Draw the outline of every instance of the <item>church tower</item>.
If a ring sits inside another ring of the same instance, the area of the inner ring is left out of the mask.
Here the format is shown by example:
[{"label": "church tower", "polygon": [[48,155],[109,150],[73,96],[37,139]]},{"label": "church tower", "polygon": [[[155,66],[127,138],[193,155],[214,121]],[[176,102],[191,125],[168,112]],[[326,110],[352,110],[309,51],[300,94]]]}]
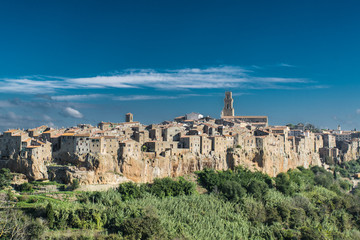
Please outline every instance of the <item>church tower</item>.
[{"label": "church tower", "polygon": [[227,116],[234,116],[233,100],[232,96],[232,92],[225,92],[224,107],[222,111],[222,117]]},{"label": "church tower", "polygon": [[127,113],[125,116],[125,121],[128,122],[133,122],[133,114],[131,113]]}]

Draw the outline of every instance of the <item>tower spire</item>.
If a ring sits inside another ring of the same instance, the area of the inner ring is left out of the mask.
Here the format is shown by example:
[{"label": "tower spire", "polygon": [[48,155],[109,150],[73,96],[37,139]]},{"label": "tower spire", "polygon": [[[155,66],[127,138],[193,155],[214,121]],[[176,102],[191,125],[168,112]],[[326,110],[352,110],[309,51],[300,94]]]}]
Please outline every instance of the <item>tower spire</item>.
[{"label": "tower spire", "polygon": [[234,116],[233,100],[232,96],[232,92],[225,92],[224,107],[221,115],[222,117],[227,116]]}]

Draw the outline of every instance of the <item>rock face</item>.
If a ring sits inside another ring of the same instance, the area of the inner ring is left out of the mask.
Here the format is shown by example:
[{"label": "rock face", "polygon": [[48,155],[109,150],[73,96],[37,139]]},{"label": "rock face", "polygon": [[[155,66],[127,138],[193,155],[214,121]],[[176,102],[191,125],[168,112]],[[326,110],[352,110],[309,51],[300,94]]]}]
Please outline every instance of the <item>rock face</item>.
[{"label": "rock face", "polygon": [[28,159],[17,157],[16,159],[2,160],[0,162],[0,167],[7,168],[14,172],[25,174],[29,180],[33,180],[46,179],[48,178],[48,173],[47,169],[46,162],[35,159],[34,158]]},{"label": "rock face", "polygon": [[[181,176],[199,170],[206,168],[211,168],[219,170],[231,169],[237,166],[241,165],[254,170],[258,170],[273,176],[292,168],[299,166],[309,167],[311,165],[321,165],[319,154],[316,150],[317,140],[313,138],[304,138],[296,143],[282,137],[271,136],[264,138],[258,137],[255,142],[251,142],[242,146],[229,151],[215,154],[203,155],[196,153],[187,152],[177,155],[157,156],[152,152],[141,152],[139,157],[135,158],[130,156],[126,157],[107,154],[92,154],[90,153],[81,155],[64,153],[54,155],[55,162],[49,163],[42,161],[18,159],[12,160],[2,161],[0,165],[9,168],[13,171],[25,174],[31,180],[43,179],[47,178],[53,180],[65,183],[70,183],[75,179],[79,179],[80,184],[115,184],[130,180],[136,182],[151,182],[156,178]],[[358,145],[352,147],[357,150]]]},{"label": "rock face", "polygon": [[359,157],[360,149],[360,139],[352,139],[351,141],[347,142],[337,142],[337,146],[340,150],[342,153],[342,161],[349,161],[357,159]]},{"label": "rock face", "polygon": [[233,152],[215,155],[209,155],[207,156],[189,153],[178,156],[173,156],[163,157],[159,156],[155,157],[143,152],[141,158],[136,159],[131,157],[123,158],[120,163],[121,167],[121,171],[124,176],[136,182],[152,182],[155,178],[168,177],[166,176],[174,177],[179,176],[207,168],[211,168],[219,170],[224,170],[233,168],[240,165],[252,169],[256,169],[275,177],[279,172],[284,172],[291,168],[295,168],[299,166],[309,167],[311,165],[321,165],[319,154],[312,150],[309,146],[314,146],[313,142],[300,144],[298,149],[294,149],[286,143],[277,142],[280,139],[269,139],[270,143],[266,144],[265,147],[244,149],[240,148],[235,148]]},{"label": "rock face", "polygon": [[[120,183],[126,181],[127,179],[123,177],[120,171],[120,167],[117,158],[111,155],[105,154],[95,154],[71,155],[67,153],[65,154],[57,155],[57,164],[63,164],[58,166],[48,166],[49,174],[49,179],[65,183],[71,183],[75,179],[79,179],[80,183],[84,185],[89,184],[111,184]],[[66,164],[70,164],[70,166],[63,166]]]}]

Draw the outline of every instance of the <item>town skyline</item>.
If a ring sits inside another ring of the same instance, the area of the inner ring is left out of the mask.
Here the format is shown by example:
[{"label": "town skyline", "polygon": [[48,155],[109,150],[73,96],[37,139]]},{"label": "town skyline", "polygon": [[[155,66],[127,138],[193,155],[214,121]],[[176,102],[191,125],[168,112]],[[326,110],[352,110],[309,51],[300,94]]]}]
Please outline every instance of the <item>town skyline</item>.
[{"label": "town skyline", "polygon": [[105,4],[95,1],[80,2],[64,1],[37,1],[32,3],[25,1],[1,2],[0,14],[2,37],[0,43],[0,131],[12,128],[31,128],[43,125],[54,127],[68,127],[83,123],[95,125],[100,121],[121,122],[126,112],[132,112],[137,120],[145,124],[158,123],[191,112],[196,112],[218,118],[222,109],[223,93],[228,90],[233,92],[235,112],[240,115],[269,115],[270,125],[284,125],[290,123],[310,123],[320,128],[336,129],[339,124],[345,130],[360,129],[360,105],[357,100],[360,71],[358,67],[360,33],[356,30],[360,20],[358,16],[360,4],[354,1],[340,4],[335,1],[268,2],[262,1],[243,3],[239,1],[175,2],[157,1],[153,3],[139,1],[135,3],[110,1]]}]

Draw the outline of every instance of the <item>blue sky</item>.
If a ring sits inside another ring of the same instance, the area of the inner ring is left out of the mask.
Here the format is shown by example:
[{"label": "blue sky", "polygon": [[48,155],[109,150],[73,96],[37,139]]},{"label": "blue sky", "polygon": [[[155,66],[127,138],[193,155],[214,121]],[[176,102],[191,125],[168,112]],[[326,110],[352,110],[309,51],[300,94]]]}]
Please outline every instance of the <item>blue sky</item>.
[{"label": "blue sky", "polygon": [[11,128],[29,128],[44,124],[59,127],[85,123],[95,124],[101,121],[122,122],[126,112],[133,112],[135,119],[146,124],[161,122],[193,111],[216,117],[220,115],[225,91],[233,91],[236,115],[268,115],[270,124],[277,125],[302,122],[310,122],[321,128],[334,128],[340,123],[344,129],[360,129],[360,103],[359,99],[360,53],[360,3],[354,0],[342,1],[142,1],[13,1],[0,1],[0,130]]}]

